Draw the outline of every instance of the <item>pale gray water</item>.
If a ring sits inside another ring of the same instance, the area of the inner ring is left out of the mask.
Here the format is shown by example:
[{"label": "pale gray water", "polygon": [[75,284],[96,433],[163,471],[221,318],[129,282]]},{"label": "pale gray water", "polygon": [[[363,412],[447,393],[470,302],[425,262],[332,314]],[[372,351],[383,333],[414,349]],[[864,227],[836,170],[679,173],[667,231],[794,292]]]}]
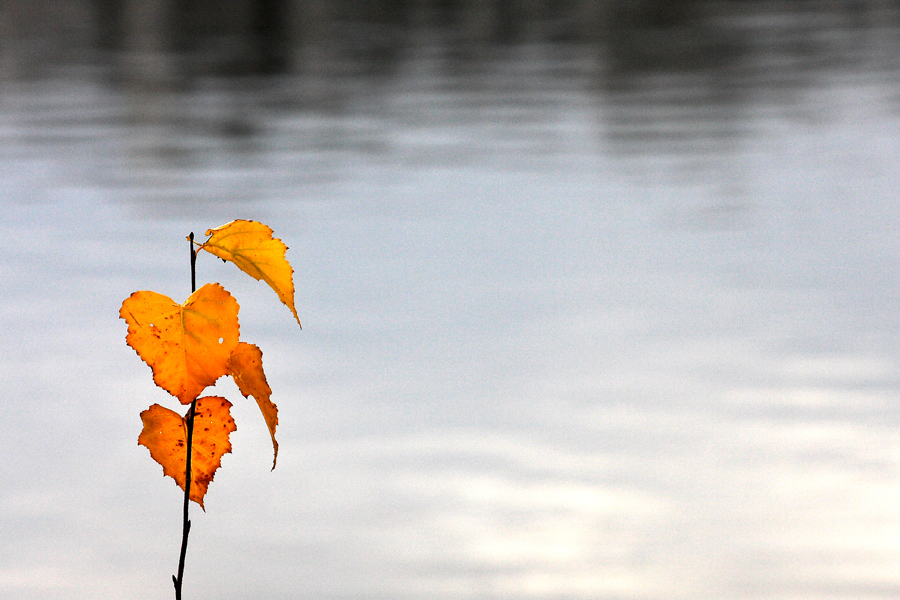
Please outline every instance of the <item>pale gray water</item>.
[{"label": "pale gray water", "polygon": [[897,597],[900,593],[900,336],[897,187],[900,140],[895,27],[837,30],[816,52],[792,54],[781,29],[752,14],[740,26],[758,27],[757,48],[734,69],[652,72],[618,79],[590,52],[557,46],[510,47],[470,70],[453,71],[439,45],[409,52],[386,77],[332,77],[309,99],[293,81],[198,80],[189,90],[136,96],[108,82],[101,66],[5,81],[0,94],[0,263],[3,417],[0,421],[0,596],[14,598],[170,598],[181,532],[179,491],[137,442],[140,411],[157,402],[175,407],[125,341],[117,308],[132,291],[149,288],[183,301],[189,290],[185,236],[239,217],[262,220],[290,245],[302,332],[268,289],[209,256],[199,258],[199,280],[222,282],[241,303],[242,338],[260,345],[280,415],[278,468],[270,473],[271,447],[259,411],[229,384],[219,390],[233,401],[238,431],[206,498],[206,514],[194,508],[184,593],[190,598],[457,599],[542,598],[753,599]]}]

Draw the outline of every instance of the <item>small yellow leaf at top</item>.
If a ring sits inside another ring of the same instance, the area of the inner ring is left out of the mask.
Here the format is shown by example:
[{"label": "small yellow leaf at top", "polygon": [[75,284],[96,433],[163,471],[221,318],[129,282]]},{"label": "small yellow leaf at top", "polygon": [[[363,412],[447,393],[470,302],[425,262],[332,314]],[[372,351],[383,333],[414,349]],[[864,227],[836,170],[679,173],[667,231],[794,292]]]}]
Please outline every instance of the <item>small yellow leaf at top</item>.
[{"label": "small yellow leaf at top", "polygon": [[135,292],[123,302],[119,315],[129,324],[126,341],[151,368],[156,384],[178,398],[182,404],[190,404],[206,388],[227,373],[227,362],[239,339],[238,305],[235,299],[219,284],[206,284],[191,295],[183,305],[179,305],[170,298],[152,291]]},{"label": "small yellow leaf at top", "polygon": [[271,390],[267,382],[262,365],[262,352],[257,346],[243,342],[239,342],[228,363],[228,370],[242,394],[245,398],[252,395],[256,400],[266,422],[272,441],[274,450],[273,471],[277,462],[278,444],[275,438],[275,431],[278,423],[277,406],[270,401]]},{"label": "small yellow leaf at top", "polygon": [[232,262],[243,271],[255,279],[264,281],[275,291],[279,298],[291,311],[296,320],[300,324],[294,303],[293,269],[285,258],[287,247],[280,239],[274,238],[272,229],[266,225],[258,222],[246,220],[236,220],[219,227],[207,230],[205,234],[211,237],[199,247],[222,259]]},{"label": "small yellow leaf at top", "polygon": [[[205,509],[203,502],[204,497],[224,454],[231,452],[230,433],[236,430],[236,426],[230,414],[231,402],[216,395],[197,399],[195,411],[191,448],[191,475],[190,498]],[[152,458],[162,466],[164,475],[172,477],[183,491],[185,487],[187,423],[187,414],[183,417],[170,409],[155,404],[140,414],[144,426],[137,443],[148,448]]]}]

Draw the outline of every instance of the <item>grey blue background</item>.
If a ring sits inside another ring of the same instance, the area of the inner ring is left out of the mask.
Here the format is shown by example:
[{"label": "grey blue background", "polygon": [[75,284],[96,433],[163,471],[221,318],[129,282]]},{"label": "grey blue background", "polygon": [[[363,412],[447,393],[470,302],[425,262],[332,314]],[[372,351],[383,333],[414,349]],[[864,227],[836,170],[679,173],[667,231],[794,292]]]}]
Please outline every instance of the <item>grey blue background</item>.
[{"label": "grey blue background", "polygon": [[265,222],[289,245],[302,331],[268,288],[208,255],[199,256],[198,281],[220,281],[241,303],[241,338],[260,346],[280,418],[278,468],[259,409],[226,381],[213,390],[231,399],[238,428],[201,511],[193,506],[184,598],[353,600],[648,599],[874,599],[900,596],[900,322],[899,311],[900,6],[893,1],[548,2],[329,2],[124,3],[74,1],[6,4],[1,11],[0,105],[0,598],[151,599],[171,597],[181,534],[181,493],[137,441],[141,412],[154,402],[177,408],[126,342],[118,307],[134,290],[151,289],[183,302],[190,290],[186,236],[240,217]]}]

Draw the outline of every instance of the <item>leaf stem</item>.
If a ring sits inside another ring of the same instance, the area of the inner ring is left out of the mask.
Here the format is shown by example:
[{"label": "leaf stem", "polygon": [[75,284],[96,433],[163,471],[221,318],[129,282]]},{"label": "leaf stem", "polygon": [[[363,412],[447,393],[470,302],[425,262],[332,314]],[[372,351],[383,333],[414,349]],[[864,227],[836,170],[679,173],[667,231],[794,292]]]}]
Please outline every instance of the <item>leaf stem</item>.
[{"label": "leaf stem", "polygon": [[[196,402],[196,397],[191,404],[186,423],[187,429],[185,477],[183,512],[183,531],[178,570],[177,576],[173,576],[176,600],[181,600],[181,595],[186,552],[191,523],[189,519],[189,510],[193,429],[195,416]],[[193,247],[194,243],[194,235],[192,231],[188,237],[190,249],[191,283],[192,293],[196,291],[196,253]]]}]

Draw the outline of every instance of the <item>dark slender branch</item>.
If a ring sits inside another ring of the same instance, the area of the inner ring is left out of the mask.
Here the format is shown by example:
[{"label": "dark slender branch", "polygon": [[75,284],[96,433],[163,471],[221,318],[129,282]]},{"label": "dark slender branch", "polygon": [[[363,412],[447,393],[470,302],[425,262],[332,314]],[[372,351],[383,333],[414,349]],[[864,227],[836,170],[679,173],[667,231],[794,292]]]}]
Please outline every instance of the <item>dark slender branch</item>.
[{"label": "dark slender branch", "polygon": [[[187,417],[186,463],[185,472],[183,515],[183,531],[178,570],[177,576],[173,576],[176,600],[181,600],[181,595],[185,560],[188,540],[191,524],[189,517],[190,485],[191,479],[192,439],[196,405],[196,398],[191,404]],[[191,254],[190,258],[191,270],[191,282],[192,294],[196,289],[196,252],[193,246],[194,235],[191,231],[189,241]]]},{"label": "dark slender branch", "polygon": [[195,268],[196,262],[197,252],[194,248],[194,234],[192,231],[189,236],[190,255],[191,273],[191,285],[192,293],[196,291],[196,266]]},{"label": "dark slender branch", "polygon": [[187,546],[191,523],[189,519],[189,509],[191,474],[192,438],[196,404],[196,398],[192,403],[187,418],[187,450],[185,474],[183,517],[183,531],[178,570],[178,575],[173,577],[173,581],[175,585],[175,592],[176,600],[181,600],[181,591]]}]

